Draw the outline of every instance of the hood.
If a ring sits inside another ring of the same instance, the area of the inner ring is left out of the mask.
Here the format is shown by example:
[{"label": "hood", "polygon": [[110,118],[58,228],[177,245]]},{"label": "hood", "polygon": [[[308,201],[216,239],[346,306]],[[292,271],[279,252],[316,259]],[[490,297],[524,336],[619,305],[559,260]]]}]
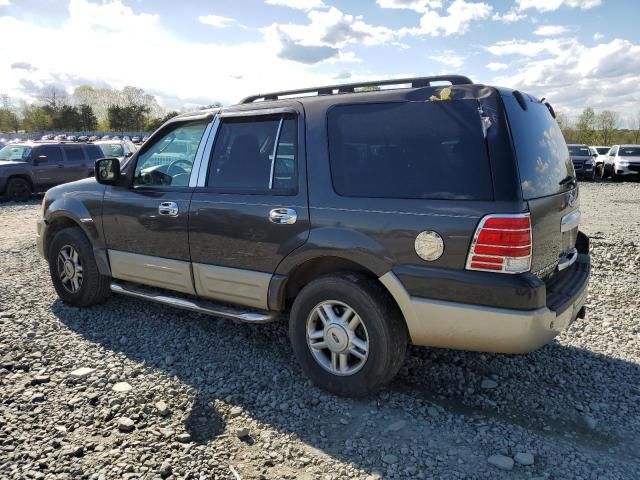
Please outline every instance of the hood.
[{"label": "hood", "polygon": [[632,163],[640,163],[640,156],[618,156],[617,159],[619,161],[626,161]]},{"label": "hood", "polygon": [[0,168],[10,166],[17,166],[24,165],[28,162],[20,161],[12,161],[0,160]]},{"label": "hood", "polygon": [[583,162],[587,160],[592,158],[591,156],[579,155],[571,155],[571,160],[574,161],[581,161]]}]

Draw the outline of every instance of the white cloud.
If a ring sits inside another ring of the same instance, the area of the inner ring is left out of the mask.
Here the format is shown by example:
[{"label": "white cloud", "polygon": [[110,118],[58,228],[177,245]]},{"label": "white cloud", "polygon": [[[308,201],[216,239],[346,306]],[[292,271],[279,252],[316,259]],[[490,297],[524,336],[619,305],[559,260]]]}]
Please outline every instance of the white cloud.
[{"label": "white cloud", "polygon": [[[157,96],[167,106],[175,108],[183,104],[209,104],[219,100],[228,105],[251,93],[332,83],[332,77],[338,71],[344,70],[341,61],[352,63],[356,59],[350,52],[339,52],[334,58],[335,68],[318,69],[283,59],[279,55],[283,45],[277,36],[266,35],[260,40],[240,42],[232,45],[193,41],[178,37],[162,25],[158,14],[136,13],[120,1],[99,4],[84,0],[69,0],[66,19],[59,24],[42,25],[8,16],[0,16],[0,30],[5,38],[26,38],[19,49],[6,42],[0,43],[0,75],[3,91],[15,100],[32,98],[39,87],[53,83],[69,91],[80,84],[120,88],[133,84]],[[120,55],[114,58],[114,52],[126,52],[131,50],[132,33],[141,32],[144,37],[144,55]],[[92,52],[79,61],[76,55],[51,55],[51,52],[67,52],[70,45],[76,45],[80,37],[84,50]],[[214,60],[202,63],[202,58]],[[178,62],[181,68],[172,68]]]},{"label": "white cloud", "polygon": [[346,14],[334,7],[324,11],[310,11],[307,15],[310,23],[304,24],[283,24],[275,23],[261,30],[272,43],[280,43],[282,47],[280,51],[280,57],[303,63],[313,64],[324,60],[335,59],[346,61],[357,61],[353,54],[341,53],[341,49],[349,45],[360,45],[369,46],[395,42],[396,36],[394,31],[386,27],[367,24],[361,17]]},{"label": "white cloud", "polygon": [[504,70],[508,68],[508,65],[504,63],[496,62],[491,62],[486,65],[486,66],[489,70],[496,71]]},{"label": "white cloud", "polygon": [[442,8],[442,0],[377,0],[377,4],[382,8],[401,9],[405,9],[423,13],[431,9]]},{"label": "white cloud", "polygon": [[247,27],[238,23],[235,19],[228,17],[209,14],[211,15],[207,15],[199,16],[198,19],[201,23],[217,28],[225,28],[236,25],[242,28],[247,28]]},{"label": "white cloud", "polygon": [[559,25],[544,25],[538,27],[533,33],[539,36],[555,36],[560,35],[569,31],[567,27]]},{"label": "white cloud", "polygon": [[[532,42],[516,41],[500,42],[487,48],[496,55],[516,55],[513,67],[502,75],[493,79],[491,83],[504,84],[549,99],[555,105],[576,114],[588,105],[600,110],[606,108],[622,112],[635,110],[640,102],[640,92],[636,87],[640,82],[640,45],[621,39],[617,39],[591,47],[586,46],[575,39],[562,39],[558,38]],[[523,55],[529,57],[526,61],[520,60]]]},{"label": "white cloud", "polygon": [[597,32],[593,34],[593,40],[595,41],[599,41],[603,39],[604,37],[604,35],[600,33]]},{"label": "white cloud", "polygon": [[504,14],[496,13],[492,16],[492,20],[501,22],[506,23],[514,23],[527,18],[527,15],[519,12],[512,8],[505,13]]},{"label": "white cloud", "polygon": [[0,7],[7,7],[11,5],[11,1],[9,0],[0,0]]},{"label": "white cloud", "polygon": [[443,64],[451,67],[455,69],[459,69],[464,63],[466,57],[459,55],[455,54],[455,52],[451,50],[445,50],[441,55],[436,55],[428,56],[428,58],[436,61]]},{"label": "white cloud", "polygon": [[490,5],[482,2],[468,2],[464,0],[453,0],[446,9],[446,13],[442,14],[435,10],[431,9],[427,9],[423,14],[420,20],[420,27],[416,28],[405,28],[400,30],[400,35],[412,35],[447,36],[455,34],[464,34],[469,28],[470,24],[474,21],[478,21],[489,17],[493,9]]},{"label": "white cloud", "polygon": [[520,10],[535,9],[541,12],[555,11],[564,5],[568,7],[575,8],[588,9],[601,5],[601,0],[516,0],[517,5]]},{"label": "white cloud", "polygon": [[282,6],[307,11],[315,9],[325,8],[327,7],[322,0],[265,0],[266,4],[277,6]]}]

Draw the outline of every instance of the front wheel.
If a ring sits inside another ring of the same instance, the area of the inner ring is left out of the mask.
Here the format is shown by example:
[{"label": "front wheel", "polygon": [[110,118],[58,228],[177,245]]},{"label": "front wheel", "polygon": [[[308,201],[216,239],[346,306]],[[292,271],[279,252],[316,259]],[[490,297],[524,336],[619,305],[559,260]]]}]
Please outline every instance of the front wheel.
[{"label": "front wheel", "polygon": [[8,181],[6,192],[7,190],[7,196],[12,200],[16,202],[21,202],[29,200],[32,194],[32,189],[30,183],[26,180],[22,178],[13,178]]},{"label": "front wheel", "polygon": [[51,278],[57,293],[63,302],[69,305],[82,307],[89,306],[103,302],[110,295],[109,277],[100,274],[93,253],[92,245],[82,231],[78,228],[65,228],[56,234],[51,243],[48,256]]},{"label": "front wheel", "polygon": [[398,309],[386,290],[374,280],[358,274],[341,274],[322,277],[308,284],[299,294],[294,302],[290,317],[289,332],[294,352],[305,374],[318,386],[339,396],[365,396],[392,380],[404,361],[408,340],[406,326]]}]

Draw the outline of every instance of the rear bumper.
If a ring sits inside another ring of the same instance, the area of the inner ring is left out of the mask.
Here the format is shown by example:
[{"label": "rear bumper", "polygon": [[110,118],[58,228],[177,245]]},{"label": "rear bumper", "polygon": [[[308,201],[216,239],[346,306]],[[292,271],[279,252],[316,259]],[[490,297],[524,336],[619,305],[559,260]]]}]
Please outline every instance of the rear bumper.
[{"label": "rear bumper", "polygon": [[543,346],[569,326],[580,314],[586,300],[590,270],[590,260],[588,255],[580,255],[574,266],[558,275],[559,280],[554,283],[550,282],[547,293],[547,305],[533,310],[520,310],[467,304],[410,296],[396,276],[390,271],[379,279],[387,287],[396,300],[405,318],[412,342],[416,345],[501,353],[526,353]]}]

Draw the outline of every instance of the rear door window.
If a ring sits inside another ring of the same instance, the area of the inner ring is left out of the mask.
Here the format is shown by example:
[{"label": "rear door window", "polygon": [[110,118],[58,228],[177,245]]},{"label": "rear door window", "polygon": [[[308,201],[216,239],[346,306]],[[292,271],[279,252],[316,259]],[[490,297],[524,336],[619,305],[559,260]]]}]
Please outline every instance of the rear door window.
[{"label": "rear door window", "polygon": [[65,146],[64,149],[67,161],[77,163],[85,161],[85,157],[81,146]]},{"label": "rear door window", "polygon": [[338,195],[356,197],[433,199],[492,200],[493,192],[489,159],[477,102],[473,100],[454,100],[445,102],[414,102],[342,105],[333,107],[328,114],[329,152],[333,186]]},{"label": "rear door window", "polygon": [[62,163],[63,160],[60,148],[56,146],[43,146],[38,149],[36,153],[36,157],[40,162],[57,163]]},{"label": "rear door window", "polygon": [[557,194],[567,189],[561,183],[566,177],[575,175],[573,166],[565,140],[557,123],[545,105],[539,102],[527,100],[527,110],[524,110],[513,95],[505,95],[503,99],[508,117],[519,169],[521,186],[524,199],[532,199]]}]

